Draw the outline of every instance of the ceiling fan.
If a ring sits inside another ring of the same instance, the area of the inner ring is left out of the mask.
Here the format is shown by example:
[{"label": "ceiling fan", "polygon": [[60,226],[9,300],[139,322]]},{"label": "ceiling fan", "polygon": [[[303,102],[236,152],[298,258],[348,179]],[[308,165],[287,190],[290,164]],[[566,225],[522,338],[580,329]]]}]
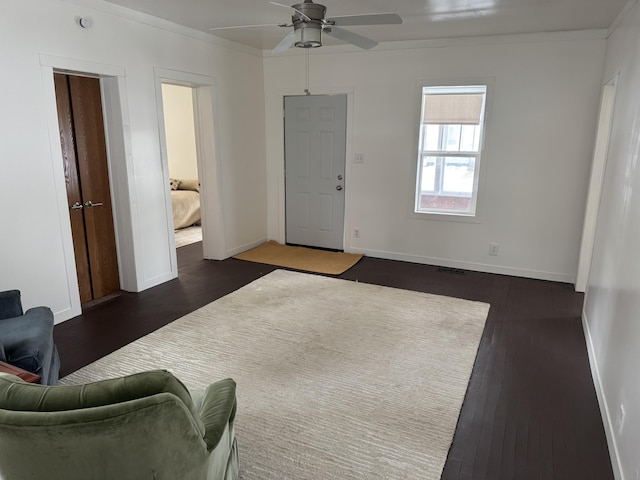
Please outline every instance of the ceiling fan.
[{"label": "ceiling fan", "polygon": [[291,12],[291,23],[252,25],[247,25],[211,28],[210,30],[272,26],[295,28],[282,39],[272,52],[276,54],[284,52],[294,45],[300,48],[316,48],[322,46],[322,37],[323,33],[356,46],[363,49],[370,49],[376,46],[378,42],[340,27],[347,26],[402,24],[402,18],[394,13],[342,16],[329,18],[325,18],[327,8],[323,5],[314,3],[310,0],[305,0],[301,3],[289,6],[274,2],[269,2],[273,5],[286,8]]}]

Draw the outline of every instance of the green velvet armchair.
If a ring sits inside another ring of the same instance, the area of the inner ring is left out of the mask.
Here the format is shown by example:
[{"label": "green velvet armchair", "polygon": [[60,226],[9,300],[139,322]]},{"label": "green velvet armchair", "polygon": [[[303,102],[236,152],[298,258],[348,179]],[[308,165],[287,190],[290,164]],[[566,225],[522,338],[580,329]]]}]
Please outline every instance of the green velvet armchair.
[{"label": "green velvet armchair", "polygon": [[234,426],[236,408],[235,383],[232,379],[221,380],[211,385],[204,391],[190,393],[176,377],[164,370],[155,370],[78,386],[45,386],[26,383],[12,375],[0,374],[0,478],[4,480],[39,479],[77,479],[188,480],[192,479],[235,480],[238,475],[238,460]]}]

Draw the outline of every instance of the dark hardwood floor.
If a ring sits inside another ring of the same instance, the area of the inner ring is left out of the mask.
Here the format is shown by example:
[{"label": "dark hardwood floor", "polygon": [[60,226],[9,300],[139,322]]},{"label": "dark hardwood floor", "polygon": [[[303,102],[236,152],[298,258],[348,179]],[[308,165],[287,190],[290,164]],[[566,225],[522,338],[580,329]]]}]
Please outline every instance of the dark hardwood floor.
[{"label": "dark hardwood floor", "polygon": [[[339,278],[486,302],[491,306],[478,354],[442,479],[508,479],[607,480],[614,479],[603,426],[590,370],[581,322],[582,295],[574,292],[573,285],[475,272],[451,270],[430,266],[365,257]],[[61,356],[63,376],[276,269],[276,267],[237,260],[209,261],[202,259],[201,242],[178,249],[179,278],[138,294],[126,293],[88,309],[80,316],[56,326],[55,339]]]}]

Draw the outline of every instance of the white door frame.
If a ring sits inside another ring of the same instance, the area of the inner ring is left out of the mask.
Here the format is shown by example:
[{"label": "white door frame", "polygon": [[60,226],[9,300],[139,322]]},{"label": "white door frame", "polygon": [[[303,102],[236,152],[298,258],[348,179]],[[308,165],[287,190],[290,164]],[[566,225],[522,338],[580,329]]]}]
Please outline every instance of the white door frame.
[{"label": "white door frame", "polygon": [[[278,199],[277,210],[277,232],[269,232],[269,237],[283,244],[286,240],[285,172],[284,129],[284,96],[297,96],[301,94],[300,90],[288,89],[275,92],[269,100],[280,106],[280,118],[277,122],[274,118],[273,129],[274,138],[280,139],[273,146],[273,156],[278,159],[277,171],[279,172],[277,179],[269,178],[275,170],[274,165],[267,168],[268,180],[269,185],[277,186],[277,195]],[[313,87],[311,95],[331,95],[342,94],[347,96],[346,146],[345,179],[344,239],[343,243],[345,252],[351,252],[351,236],[347,233],[351,230],[351,206],[352,202],[349,185],[352,174],[353,155],[352,139],[354,111],[354,101],[355,87]]]},{"label": "white door frame", "polygon": [[114,225],[120,282],[121,288],[128,291],[139,291],[143,289],[142,280],[142,268],[140,256],[136,254],[137,234],[133,226],[138,224],[137,211],[131,206],[135,203],[135,189],[134,180],[130,172],[133,172],[130,131],[124,126],[129,124],[129,116],[124,67],[48,55],[40,55],[41,72],[43,84],[44,104],[49,128],[51,155],[58,214],[61,227],[63,252],[66,272],[66,280],[69,302],[67,308],[56,313],[56,323],[82,314],[70,221],[58,120],[56,98],[53,73],[57,72],[75,75],[91,76],[100,78],[108,165],[113,209]]},{"label": "white door frame", "polygon": [[619,72],[614,77],[604,84],[602,89],[600,109],[592,163],[591,174],[584,220],[583,230],[575,288],[576,292],[585,292],[587,287],[592,258],[601,196],[607,159],[610,135],[615,104],[615,97],[617,80]]},{"label": "white door frame", "polygon": [[163,175],[165,180],[165,207],[167,218],[167,233],[171,254],[171,269],[173,274],[178,275],[169,178],[169,171],[165,132],[162,93],[162,83],[191,87],[193,91],[194,123],[196,134],[196,150],[199,180],[201,184],[200,193],[201,214],[203,237],[203,258],[219,260],[226,258],[226,249],[222,208],[222,187],[221,183],[219,146],[216,140],[217,115],[216,100],[216,82],[214,77],[168,69],[154,68],[155,81]]}]

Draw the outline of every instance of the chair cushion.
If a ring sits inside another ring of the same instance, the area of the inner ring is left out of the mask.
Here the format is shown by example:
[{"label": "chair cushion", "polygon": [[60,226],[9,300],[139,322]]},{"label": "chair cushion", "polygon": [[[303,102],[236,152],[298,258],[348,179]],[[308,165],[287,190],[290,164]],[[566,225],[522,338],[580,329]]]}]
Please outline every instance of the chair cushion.
[{"label": "chair cushion", "polygon": [[119,378],[110,379],[82,385],[49,387],[25,383],[16,376],[0,375],[0,409],[15,411],[50,412],[65,411],[97,407],[125,402],[162,393],[169,393],[174,395],[182,401],[193,417],[202,435],[204,435],[204,426],[193,403],[189,392],[182,382],[169,372],[165,370],[155,370],[138,373]]},{"label": "chair cushion", "polygon": [[21,304],[20,291],[17,290],[1,291],[0,294],[0,319],[12,318],[13,317],[21,316],[23,312]]}]

